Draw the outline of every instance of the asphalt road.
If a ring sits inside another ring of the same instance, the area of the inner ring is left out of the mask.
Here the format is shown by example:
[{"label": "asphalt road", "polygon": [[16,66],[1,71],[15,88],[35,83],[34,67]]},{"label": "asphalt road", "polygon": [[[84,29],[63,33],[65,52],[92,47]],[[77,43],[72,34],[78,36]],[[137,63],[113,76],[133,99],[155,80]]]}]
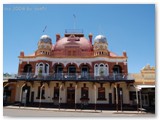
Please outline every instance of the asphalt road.
[{"label": "asphalt road", "polygon": [[19,109],[7,108],[3,108],[3,116],[18,117],[42,117],[40,116],[47,117],[113,117],[111,116],[120,117],[127,117],[125,116],[132,117],[155,117],[155,114],[145,113],[128,112],[118,112],[118,113],[115,111],[101,111],[103,112],[97,111],[98,112],[90,111],[91,112],[83,111],[68,111],[60,110],[62,111],[54,110],[43,110],[39,109],[41,110],[35,109],[37,110],[25,109]]}]

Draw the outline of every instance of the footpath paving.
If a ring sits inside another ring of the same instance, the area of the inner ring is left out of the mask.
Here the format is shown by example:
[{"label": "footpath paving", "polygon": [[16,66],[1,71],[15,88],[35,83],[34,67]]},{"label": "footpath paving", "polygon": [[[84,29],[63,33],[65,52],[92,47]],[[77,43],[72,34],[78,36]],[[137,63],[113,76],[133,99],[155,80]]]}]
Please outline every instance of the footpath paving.
[{"label": "footpath paving", "polygon": [[48,111],[63,112],[83,112],[87,113],[85,112],[90,113],[103,113],[118,114],[144,114],[148,113],[144,111],[138,111],[140,112],[136,111],[122,111],[108,110],[90,110],[78,109],[74,110],[76,109],[65,109],[51,108],[46,108],[32,107],[28,107],[20,106],[22,107],[16,106],[6,106],[3,108],[8,109],[16,109],[29,110],[33,110],[44,111]]}]

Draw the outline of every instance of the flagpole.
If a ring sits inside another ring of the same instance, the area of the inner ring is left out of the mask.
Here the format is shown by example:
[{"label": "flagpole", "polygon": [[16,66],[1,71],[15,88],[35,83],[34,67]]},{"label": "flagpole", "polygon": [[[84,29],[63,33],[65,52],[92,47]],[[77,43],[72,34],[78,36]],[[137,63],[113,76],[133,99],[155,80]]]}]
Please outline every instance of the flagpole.
[{"label": "flagpole", "polygon": [[43,30],[44,33],[47,27],[47,24]]},{"label": "flagpole", "polygon": [[76,27],[76,18],[75,14],[73,14],[74,20],[74,30]]}]

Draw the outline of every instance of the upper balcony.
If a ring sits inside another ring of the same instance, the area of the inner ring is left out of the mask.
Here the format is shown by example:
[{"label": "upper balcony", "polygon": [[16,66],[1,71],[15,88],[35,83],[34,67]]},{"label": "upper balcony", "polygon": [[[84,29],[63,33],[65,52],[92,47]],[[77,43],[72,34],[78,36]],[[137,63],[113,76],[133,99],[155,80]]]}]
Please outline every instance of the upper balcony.
[{"label": "upper balcony", "polygon": [[111,73],[107,75],[95,76],[94,73],[54,73],[56,74],[51,73],[49,74],[43,73],[36,75],[32,73],[23,73],[18,75],[11,78],[9,79],[12,80],[20,80],[24,81],[22,80],[29,81],[91,81],[96,82],[100,81],[107,82],[126,81],[130,82],[135,80],[134,79],[131,74],[123,74],[121,73],[117,74]]}]

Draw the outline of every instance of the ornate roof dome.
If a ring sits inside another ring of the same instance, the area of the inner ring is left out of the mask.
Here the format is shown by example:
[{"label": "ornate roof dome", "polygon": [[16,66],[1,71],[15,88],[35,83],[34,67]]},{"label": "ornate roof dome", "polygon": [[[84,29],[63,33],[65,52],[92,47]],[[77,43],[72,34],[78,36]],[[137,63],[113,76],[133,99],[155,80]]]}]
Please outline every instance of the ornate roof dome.
[{"label": "ornate roof dome", "polygon": [[47,35],[42,35],[40,38],[40,42],[49,43],[53,43],[51,41],[53,40]]},{"label": "ornate roof dome", "polygon": [[42,35],[40,38],[40,39],[38,43],[38,49],[49,49],[49,51],[52,47],[52,39],[47,35]]},{"label": "ornate roof dome", "polygon": [[105,36],[101,35],[97,35],[94,40],[94,42],[96,42],[107,43],[107,40]]}]

